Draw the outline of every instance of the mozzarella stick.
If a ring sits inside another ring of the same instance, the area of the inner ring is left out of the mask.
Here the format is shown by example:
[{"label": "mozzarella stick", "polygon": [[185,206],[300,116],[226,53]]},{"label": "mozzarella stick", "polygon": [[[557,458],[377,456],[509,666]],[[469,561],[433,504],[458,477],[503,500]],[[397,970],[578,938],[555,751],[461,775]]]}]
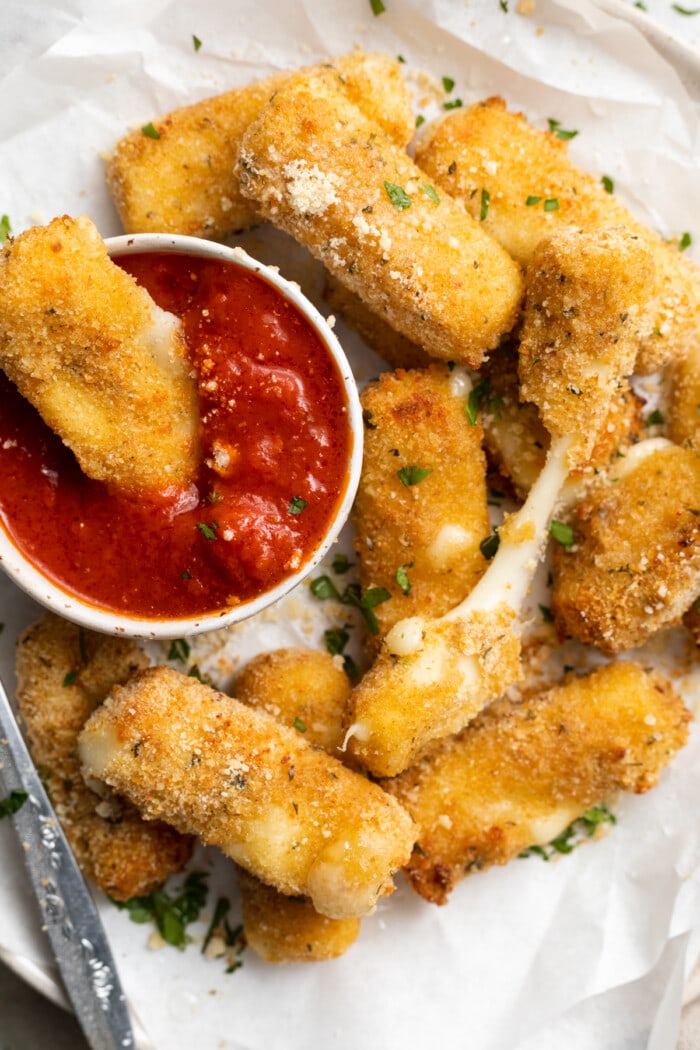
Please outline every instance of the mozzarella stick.
[{"label": "mozzarella stick", "polygon": [[[250,661],[236,680],[234,694],[238,700],[268,714],[282,725],[298,727],[307,742],[337,756],[343,737],[342,716],[351,689],[346,674],[329,653],[310,649],[286,649],[261,654]],[[319,961],[338,957],[350,947],[359,934],[360,922],[358,918],[334,919],[319,915],[307,898],[286,896],[240,868],[239,883],[246,943],[265,961],[278,963]]]},{"label": "mozzarella stick", "polygon": [[535,403],[546,427],[553,436],[578,430],[578,458],[589,458],[606,422],[621,378],[633,372],[640,338],[640,323],[653,279],[653,259],[641,240],[623,229],[590,231],[562,228],[538,244],[526,271],[526,297],[519,352],[520,397]]},{"label": "mozzarella stick", "polygon": [[562,685],[519,702],[501,701],[493,705],[459,735],[434,746],[418,764],[383,786],[402,802],[422,828],[406,873],[412,888],[429,901],[443,905],[456,882],[468,874],[510,861],[528,846],[548,844],[585,811],[619,791],[643,793],[656,785],[661,770],[687,741],[690,714],[667,680],[632,663],[618,662],[581,677],[569,676]]},{"label": "mozzarella stick", "polygon": [[436,364],[427,369],[384,374],[362,393],[365,434],[363,468],[354,511],[361,586],[386,588],[392,597],[374,608],[379,630],[373,640],[378,643],[399,620],[416,615],[440,616],[458,604],[468,594],[487,566],[479,545],[490,533],[486,483],[486,464],[481,445],[483,433],[476,419],[471,425],[465,411],[472,383],[463,369]]},{"label": "mozzarella stick", "polygon": [[185,865],[192,852],[192,841],[161,822],[145,822],[133,805],[115,795],[104,799],[88,788],[81,775],[77,746],[78,737],[87,719],[113,685],[122,682],[149,663],[145,655],[131,640],[104,636],[82,629],[47,612],[20,637],[17,649],[18,704],[26,726],[31,754],[44,779],[58,817],[82,871],[113,899],[121,901],[149,894]]},{"label": "mozzarella stick", "polygon": [[131,491],[181,489],[192,483],[198,463],[198,414],[196,385],[186,356],[180,321],[157,306],[148,293],[110,259],[96,228],[89,219],[64,216],[43,227],[34,227],[6,243],[0,254],[0,365],[19,390],[74,453],[85,475]]},{"label": "mozzarella stick", "polygon": [[590,230],[622,225],[638,236],[654,257],[655,277],[635,372],[651,373],[671,358],[682,356],[690,340],[700,335],[700,284],[698,267],[637,219],[595,178],[578,168],[568,157],[566,142],[553,133],[532,127],[521,114],[508,112],[502,99],[492,98],[463,110],[456,111],[429,127],[416,148],[417,163],[444,189],[462,202],[475,218],[479,216],[483,192],[489,195],[489,208],[483,226],[517,260],[527,266],[540,240],[564,225]]},{"label": "mozzarella stick", "polygon": [[333,918],[353,918],[372,912],[378,897],[393,890],[392,874],[407,860],[416,833],[406,812],[379,788],[307,742],[301,732],[277,725],[274,720],[182,674],[160,666],[149,670],[113,691],[87,723],[79,744],[85,772],[126,795],[147,819],[163,819],[185,833],[196,833],[204,843],[216,845],[249,871],[287,895],[308,895],[317,911]]},{"label": "mozzarella stick", "polygon": [[516,322],[522,285],[519,267],[454,200],[435,190],[429,179],[374,121],[370,120],[339,91],[335,76],[324,70],[294,76],[275,95],[244,134],[237,167],[243,194],[258,204],[261,214],[302,243],[345,285],[400,332],[434,357],[477,366]]},{"label": "mozzarella stick", "polygon": [[[116,146],[106,168],[107,183],[126,232],[165,232],[215,238],[247,228],[259,221],[256,207],[241,194],[234,166],[243,132],[278,88],[288,79],[289,74],[284,72],[176,110],[127,135]],[[366,53],[359,50],[334,60],[328,67],[333,69],[340,88],[403,149],[412,138],[414,123],[406,84],[398,62],[382,54]]]},{"label": "mozzarella stick", "polygon": [[636,444],[610,471],[608,477],[590,490],[570,516],[571,544],[554,544],[552,569],[553,581],[551,609],[558,630],[612,654],[640,645],[660,629],[677,624],[700,591],[700,458],[695,450],[680,448],[659,437]]}]

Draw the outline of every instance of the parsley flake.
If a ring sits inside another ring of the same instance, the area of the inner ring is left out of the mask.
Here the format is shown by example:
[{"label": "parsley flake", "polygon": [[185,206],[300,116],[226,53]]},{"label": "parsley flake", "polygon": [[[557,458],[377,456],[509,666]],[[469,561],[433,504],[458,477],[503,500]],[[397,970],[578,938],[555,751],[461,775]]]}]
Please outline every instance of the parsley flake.
[{"label": "parsley flake", "polygon": [[692,243],[692,238],[691,234],[687,231],[682,233],[680,238],[678,247],[681,252],[685,251]]},{"label": "parsley flake", "polygon": [[537,205],[542,200],[541,196],[530,195],[526,199],[525,204],[529,207]]},{"label": "parsley flake", "polygon": [[421,184],[420,188],[436,205],[440,203],[440,199],[436,191],[433,186],[425,184]]},{"label": "parsley flake", "polygon": [[602,185],[604,189],[608,194],[612,194],[614,191],[614,183],[611,177],[603,175],[600,180]]},{"label": "parsley flake", "polygon": [[559,121],[552,118],[548,118],[549,131],[553,133],[561,140],[568,141],[575,137],[580,133],[576,130],[567,130],[561,127],[561,123]]},{"label": "parsley flake", "polygon": [[648,416],[644,422],[645,427],[653,426],[663,424],[665,419],[662,413],[659,409],[656,409]]},{"label": "parsley flake", "polygon": [[291,501],[288,508],[288,512],[293,515],[299,515],[308,505],[309,502],[298,496],[294,496]]},{"label": "parsley flake", "polygon": [[554,519],[550,522],[549,529],[549,533],[553,539],[559,543],[567,549],[572,548],[574,541],[574,531],[572,526],[566,523]]},{"label": "parsley flake", "polygon": [[384,3],[380,0],[369,0],[371,9],[374,15],[377,16],[386,11]]},{"label": "parsley flake", "polygon": [[700,14],[700,8],[688,9],[690,8],[685,8],[680,5],[674,3],[671,6],[673,10],[682,15],[687,16],[695,16]]},{"label": "parsley flake", "polygon": [[11,224],[8,215],[3,214],[0,220],[0,245],[3,245],[11,234]]},{"label": "parsley flake", "polygon": [[412,585],[407,573],[405,569],[413,567],[413,562],[398,567],[395,574],[395,580],[398,585],[404,594],[407,595],[411,593]]},{"label": "parsley flake", "polygon": [[499,4],[500,8],[503,12],[508,13],[508,0],[499,0]]},{"label": "parsley flake", "polygon": [[480,221],[484,221],[486,219],[488,212],[490,200],[490,192],[483,187],[481,191],[480,212]]},{"label": "parsley flake", "polygon": [[433,468],[422,468],[415,465],[411,465],[400,469],[396,472],[399,479],[404,486],[410,487],[419,483],[429,476],[433,472]]},{"label": "parsley flake", "polygon": [[161,138],[160,132],[157,130],[152,122],[150,122],[141,128],[143,134],[148,137],[157,140]]},{"label": "parsley flake", "polygon": [[394,207],[400,210],[404,210],[410,207],[411,203],[411,199],[402,187],[388,181],[384,181],[384,187],[389,198]]},{"label": "parsley flake", "polygon": [[332,655],[337,655],[341,654],[350,637],[348,632],[345,628],[337,627],[333,627],[325,630],[323,635],[327,651]]},{"label": "parsley flake", "polygon": [[494,532],[482,540],[479,546],[482,554],[487,560],[491,560],[495,555],[500,545],[500,538],[497,527],[494,528]]},{"label": "parsley flake", "polygon": [[445,92],[447,94],[451,93],[455,86],[455,82],[453,78],[442,76],[442,85]]},{"label": "parsley flake", "polygon": [[172,639],[169,649],[167,659],[170,660],[178,660],[185,663],[190,655],[190,646],[188,642],[185,638]]},{"label": "parsley flake", "polygon": [[196,53],[202,48],[202,43],[201,39],[194,34],[192,34],[192,38],[193,46]]},{"label": "parsley flake", "polygon": [[294,720],[293,725],[299,732],[304,733],[308,730],[306,726],[301,719],[297,716]]},{"label": "parsley flake", "polygon": [[72,670],[65,675],[62,683],[64,687],[68,687],[72,685],[76,680],[78,678],[79,672],[78,670]]},{"label": "parsley flake", "polygon": [[196,527],[206,540],[211,541],[218,539],[216,531],[219,527],[217,522],[213,521],[210,523],[200,522],[196,524]]},{"label": "parsley flake", "polygon": [[335,555],[332,564],[332,569],[336,574],[341,575],[348,571],[354,564],[349,561],[347,555],[340,553]]},{"label": "parsley flake", "polygon": [[126,910],[132,922],[142,924],[153,921],[165,942],[182,950],[191,939],[186,932],[186,926],[197,920],[207,898],[206,872],[193,872],[188,875],[180,892],[174,896],[170,896],[166,891],[158,890],[146,896],[132,898],[124,902],[112,901],[121,910]]},{"label": "parsley flake", "polygon": [[442,108],[447,111],[463,107],[463,103],[461,98],[456,98],[452,100],[445,101]]},{"label": "parsley flake", "polygon": [[313,596],[320,600],[334,599],[339,601],[341,597],[340,594],[332,580],[326,574],[311,580],[310,589]]},{"label": "parsley flake", "polygon": [[547,198],[544,202],[544,211],[547,212],[558,210],[559,206],[558,198]]},{"label": "parsley flake", "polygon": [[470,392],[467,402],[465,404],[465,412],[469,425],[473,426],[477,424],[478,418],[478,412],[489,390],[489,382],[487,378],[476,385]]},{"label": "parsley flake", "polygon": [[0,819],[13,815],[17,812],[28,798],[27,792],[15,789],[13,789],[8,796],[0,800]]},{"label": "parsley flake", "polygon": [[415,124],[416,129],[420,127],[425,121],[426,118],[421,114],[416,115]]}]

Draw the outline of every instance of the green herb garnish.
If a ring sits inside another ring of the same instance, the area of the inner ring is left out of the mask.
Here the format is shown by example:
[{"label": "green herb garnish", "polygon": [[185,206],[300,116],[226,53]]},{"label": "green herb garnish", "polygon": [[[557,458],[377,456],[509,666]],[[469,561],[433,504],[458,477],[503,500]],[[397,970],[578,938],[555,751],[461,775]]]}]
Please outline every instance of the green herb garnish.
[{"label": "green herb garnish", "polygon": [[495,555],[500,545],[500,537],[498,533],[498,529],[494,527],[494,532],[481,541],[479,546],[482,554],[487,560],[491,560]]},{"label": "green herb garnish", "polygon": [[377,16],[386,11],[384,3],[380,0],[369,0],[371,9],[374,15]]},{"label": "green herb garnish", "polygon": [[442,84],[444,92],[447,94],[451,93],[455,85],[455,81],[450,77],[446,77],[442,76]]},{"label": "green herb garnish", "polygon": [[327,575],[323,575],[311,581],[310,588],[312,594],[320,600],[334,599],[340,601],[341,596],[332,580]]},{"label": "green herb garnish", "polygon": [[455,99],[444,102],[442,108],[447,111],[463,107],[463,103],[461,98],[455,98]]},{"label": "green herb garnish", "polygon": [[401,566],[396,570],[395,577],[396,582],[404,594],[407,595],[411,593],[412,585],[407,573],[405,569],[412,567],[413,563],[412,562]]},{"label": "green herb garnish", "polygon": [[159,131],[157,130],[152,122],[147,123],[149,124],[144,125],[141,129],[144,135],[155,140],[159,140],[161,136]]},{"label": "green herb garnish", "polygon": [[544,211],[547,212],[558,210],[559,206],[558,198],[547,198],[544,202]]},{"label": "green herb garnish", "polygon": [[433,200],[435,204],[440,204],[440,199],[435,189],[431,186],[426,184],[422,184],[420,188],[423,192]]},{"label": "green herb garnish", "polygon": [[304,733],[308,730],[306,726],[301,719],[297,716],[294,720],[293,724],[294,728],[298,730],[299,732]]},{"label": "green herb garnish", "polygon": [[551,537],[563,546],[568,549],[572,547],[574,542],[574,531],[572,526],[566,523],[554,519],[550,522],[549,529],[549,533]]},{"label": "green herb garnish", "polygon": [[78,670],[72,670],[65,675],[62,683],[64,687],[68,687],[72,685],[76,680],[78,678],[79,672]]},{"label": "green herb garnish", "polygon": [[170,660],[178,660],[185,663],[190,655],[190,646],[188,642],[185,638],[172,639],[169,649],[167,659]]},{"label": "green herb garnish", "polygon": [[691,9],[683,7],[675,3],[671,5],[673,10],[682,15],[687,16],[694,16],[700,14],[700,8]]},{"label": "green herb garnish", "polygon": [[404,486],[409,487],[413,486],[421,482],[433,472],[433,468],[422,468],[415,465],[411,465],[400,469],[396,472],[399,479]]},{"label": "green herb garnish", "polygon": [[577,136],[580,133],[576,130],[567,130],[561,127],[561,123],[559,121],[552,118],[548,118],[548,123],[550,132],[554,133],[558,138],[565,141],[570,140]]},{"label": "green herb garnish", "polygon": [[200,522],[196,524],[196,527],[206,540],[211,541],[218,539],[216,531],[219,527],[217,522],[213,521],[210,523]]},{"label": "green herb garnish", "polygon": [[542,200],[542,196],[531,196],[533,195],[527,197],[525,202],[526,206],[531,207],[537,205]]},{"label": "green herb garnish", "polygon": [[606,175],[603,175],[600,180],[602,185],[604,189],[608,194],[612,194],[614,191],[614,184],[612,178]]},{"label": "green herb garnish", "polygon": [[11,224],[8,215],[3,214],[0,220],[0,245],[3,245],[11,234]]},{"label": "green herb garnish", "polygon": [[643,425],[646,427],[663,424],[665,419],[662,413],[659,409],[655,409],[646,419]]},{"label": "green herb garnish", "polygon": [[17,789],[13,789],[8,796],[0,800],[0,819],[13,815],[17,812],[28,798],[28,793]]},{"label": "green herb garnish", "polygon": [[546,861],[556,854],[569,854],[582,841],[593,836],[600,825],[607,823],[613,825],[617,823],[616,818],[604,802],[591,807],[575,820],[546,846],[534,845],[527,848],[520,853],[518,857],[525,858],[532,855],[539,855]]},{"label": "green herb garnish", "polygon": [[490,192],[483,187],[481,191],[480,212],[480,221],[484,221],[486,219],[488,212],[490,200]]},{"label": "green herb garnish", "polygon": [[426,118],[421,114],[416,115],[415,123],[415,127],[418,128],[424,123]]},{"label": "green herb garnish", "polygon": [[182,950],[191,939],[186,932],[186,927],[197,919],[206,902],[207,892],[206,880],[208,876],[205,872],[192,872],[187,877],[179,894],[172,896],[160,889],[146,896],[132,898],[124,902],[113,901],[119,909],[128,911],[131,921],[141,924],[153,921],[165,942]]},{"label": "green herb garnish", "polygon": [[409,208],[411,204],[410,198],[402,187],[388,181],[384,181],[384,187],[389,199],[395,208],[402,210]]},{"label": "green herb garnish", "polygon": [[293,515],[299,515],[308,505],[309,502],[298,496],[294,496],[291,501],[288,508],[288,512]]},{"label": "green herb garnish", "polygon": [[348,571],[355,564],[350,562],[348,558],[345,554],[340,553],[335,555],[332,564],[332,569],[336,574],[341,575]]},{"label": "green herb garnish", "polygon": [[196,53],[202,48],[202,43],[201,39],[194,34],[192,34],[192,38],[193,46]]},{"label": "green herb garnish", "polygon": [[681,252],[686,250],[692,243],[692,238],[691,234],[686,230],[681,236],[679,242],[678,247]]}]

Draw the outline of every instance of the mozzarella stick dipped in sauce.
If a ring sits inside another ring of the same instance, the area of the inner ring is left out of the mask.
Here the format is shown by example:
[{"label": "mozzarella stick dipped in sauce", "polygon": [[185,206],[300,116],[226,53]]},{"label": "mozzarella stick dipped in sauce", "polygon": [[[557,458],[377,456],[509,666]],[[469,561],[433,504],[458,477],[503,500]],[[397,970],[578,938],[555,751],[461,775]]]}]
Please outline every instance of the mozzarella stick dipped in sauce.
[{"label": "mozzarella stick dipped in sauce", "polygon": [[[173,111],[128,134],[116,145],[106,169],[107,182],[126,232],[165,232],[215,238],[250,227],[260,220],[256,208],[240,191],[234,168],[242,134],[264,105],[290,74],[280,73]],[[389,135],[399,148],[405,148],[413,135],[414,121],[406,84],[398,62],[383,54],[357,51],[327,63],[335,72],[339,88]]]},{"label": "mozzarella stick dipped in sauce", "polygon": [[519,267],[461,206],[433,187],[427,177],[378,125],[363,114],[338,88],[336,77],[328,70],[296,75],[281,87],[244,134],[237,164],[242,193],[256,202],[262,215],[293,236],[323,262],[329,271],[395,328],[434,357],[479,366],[484,356],[515,325],[523,286]]},{"label": "mozzarella stick dipped in sauce", "polygon": [[205,844],[216,845],[249,871],[287,895],[307,896],[318,912],[340,920],[372,913],[378,897],[393,891],[392,875],[409,856],[417,832],[409,816],[390,795],[304,740],[303,735],[185,675],[160,666],[149,670],[114,691],[88,721],[79,741],[85,775],[101,780],[128,797],[147,819],[163,819],[185,833],[197,834]]},{"label": "mozzarella stick dipped in sauce", "polygon": [[[310,745],[321,747],[336,758],[343,738],[342,716],[350,691],[347,675],[329,653],[308,649],[283,649],[259,655],[250,661],[236,680],[234,694],[238,700],[273,717],[280,724],[295,728]],[[360,922],[359,918],[333,919],[319,914],[306,898],[287,896],[239,868],[239,885],[246,942],[265,961],[278,963],[320,961],[338,957],[352,945],[359,934]]]},{"label": "mozzarella stick dipped in sauce", "polygon": [[0,368],[72,451],[85,475],[123,490],[184,491],[193,480],[198,464],[198,412],[196,386],[185,350],[180,320],[158,307],[149,294],[111,260],[95,226],[88,218],[63,216],[42,227],[34,227],[6,243],[0,254]]},{"label": "mozzarella stick dipped in sauce", "polygon": [[[386,635],[377,660],[353,692],[347,716],[347,738],[353,754],[376,776],[393,776],[409,766],[422,747],[440,737],[460,730],[486,705],[520,677],[520,644],[516,619],[545,546],[551,517],[569,471],[589,455],[596,431],[607,415],[611,392],[634,358],[633,324],[620,333],[620,303],[631,318],[637,315],[647,286],[620,274],[626,294],[609,287],[616,274],[615,264],[602,265],[598,252],[583,250],[587,243],[598,244],[601,234],[582,234],[561,238],[556,267],[528,268],[522,337],[521,376],[533,375],[529,395],[550,424],[552,440],[544,467],[522,507],[500,527],[498,551],[476,586],[461,603],[440,618],[414,616],[398,621]],[[590,263],[588,271],[578,265],[579,283],[566,284],[565,315],[557,308],[562,301],[561,273],[570,271],[577,260]],[[571,317],[584,317],[592,299],[597,305],[591,312],[592,331],[578,325],[569,340],[562,338]],[[541,360],[552,351],[557,366],[548,370],[549,385],[543,385]],[[579,395],[571,396],[566,365],[567,357],[577,378]],[[567,401],[567,412],[550,412],[548,407]],[[537,304],[550,303],[550,308],[537,310]]]},{"label": "mozzarella stick dipped in sauce", "polygon": [[[544,466],[551,438],[548,431],[542,422],[535,403],[519,401],[518,363],[515,348],[503,348],[492,356],[480,374],[483,378],[475,388],[476,399],[480,407],[479,418],[483,427],[485,449],[489,462],[500,475],[511,483],[518,498],[524,499]],[[566,484],[566,493],[580,487],[582,482],[607,466],[611,459],[639,438],[642,426],[642,400],[633,393],[626,379],[619,379],[609,404],[608,411],[589,458],[573,469]]]},{"label": "mozzarella stick dipped in sauce", "polygon": [[696,265],[632,215],[614,196],[611,184],[582,171],[569,159],[567,142],[554,133],[532,127],[521,114],[508,112],[502,98],[493,98],[451,114],[427,128],[416,149],[416,162],[443,188],[463,203],[473,216],[478,217],[484,191],[490,198],[483,226],[520,264],[528,265],[539,242],[560,227],[571,226],[591,230],[622,225],[638,236],[650,251],[655,263],[655,281],[648,305],[635,372],[650,374],[671,358],[682,357],[689,342],[700,335],[700,272]]},{"label": "mozzarella stick dipped in sauce", "polygon": [[133,641],[86,631],[47,612],[23,633],[18,642],[16,665],[19,707],[26,726],[31,755],[42,775],[58,817],[82,871],[113,899],[121,901],[149,894],[185,865],[192,852],[192,839],[159,822],[145,821],[134,806],[114,794],[103,798],[88,787],[81,776],[77,739],[86,721],[112,687],[149,665],[147,658]]},{"label": "mozzarella stick dipped in sauce", "polygon": [[677,447],[662,438],[651,438],[631,448],[589,492],[568,517],[570,532],[566,544],[555,544],[552,567],[553,583],[551,609],[558,630],[612,654],[637,646],[659,630],[677,624],[700,592],[700,459],[696,450]]},{"label": "mozzarella stick dipped in sauce", "polygon": [[618,662],[584,676],[568,676],[562,685],[516,702],[502,700],[494,704],[460,734],[435,744],[416,765],[385,785],[413,815],[422,830],[405,874],[414,890],[433,903],[444,904],[455,883],[468,874],[510,861],[528,847],[547,845],[592,806],[620,791],[642,793],[656,786],[660,772],[686,742],[691,715],[666,679],[631,662]]},{"label": "mozzarella stick dipped in sauce", "polygon": [[379,633],[370,637],[373,650],[396,622],[415,615],[435,617],[446,613],[468,594],[487,566],[479,545],[490,533],[486,483],[486,461],[481,447],[483,434],[477,419],[471,425],[465,410],[472,384],[464,368],[435,364],[426,369],[385,373],[361,394],[365,432],[363,468],[354,511],[361,588],[384,587],[392,597],[374,608]]}]

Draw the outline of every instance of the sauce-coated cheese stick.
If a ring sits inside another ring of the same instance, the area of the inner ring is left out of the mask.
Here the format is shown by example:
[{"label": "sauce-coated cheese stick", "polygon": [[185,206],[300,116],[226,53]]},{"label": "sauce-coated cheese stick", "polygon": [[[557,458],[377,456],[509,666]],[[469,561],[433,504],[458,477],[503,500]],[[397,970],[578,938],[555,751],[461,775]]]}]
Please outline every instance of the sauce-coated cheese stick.
[{"label": "sauce-coated cheese stick", "polygon": [[361,587],[385,587],[392,597],[375,608],[380,640],[399,620],[414,615],[439,616],[461,602],[487,566],[479,544],[490,534],[482,428],[476,420],[471,426],[465,410],[472,383],[463,369],[435,363],[427,369],[385,373],[362,393],[365,432],[363,469],[354,510]]},{"label": "sauce-coated cheese stick", "polygon": [[[118,142],[107,166],[107,182],[126,232],[165,232],[216,238],[248,227],[260,220],[254,205],[241,195],[234,167],[242,133],[289,74],[280,73],[174,111],[152,122],[152,133],[137,129]],[[406,84],[398,63],[387,55],[357,51],[332,61],[342,90],[389,134],[399,147],[405,147],[413,134],[413,119]]]},{"label": "sauce-coated cheese stick", "polygon": [[83,872],[113,899],[122,900],[149,894],[185,865],[192,852],[192,841],[161,822],[145,821],[131,804],[115,795],[104,799],[88,788],[81,775],[77,740],[86,720],[113,685],[124,682],[149,661],[132,640],[101,635],[82,629],[47,612],[19,638],[16,663],[19,706],[26,726],[31,754],[44,779],[54,807]]},{"label": "sauce-coated cheese stick", "polygon": [[483,225],[513,257],[526,266],[540,240],[564,225],[590,230],[622,224],[639,236],[654,256],[656,276],[635,372],[651,373],[669,359],[683,355],[690,339],[700,334],[700,273],[697,266],[637,219],[604,188],[600,181],[577,167],[568,157],[567,143],[550,132],[532,127],[521,114],[508,112],[502,99],[494,98],[454,113],[427,128],[415,151],[418,165],[478,217],[483,189],[489,193],[489,207]]},{"label": "sauce-coated cheese stick", "polygon": [[303,733],[277,725],[274,720],[184,675],[162,667],[147,670],[124,687],[116,689],[87,723],[79,746],[87,775],[104,781],[131,800],[147,819],[163,819],[183,831],[197,834],[206,844],[215,844],[244,867],[286,894],[308,896],[318,911],[335,918],[359,917],[372,911],[379,896],[393,890],[392,873],[405,862],[415,838],[415,828],[405,811],[379,788],[304,740]]},{"label": "sauce-coated cheese stick", "polygon": [[433,747],[416,765],[385,785],[406,807],[423,829],[406,872],[413,889],[430,901],[443,905],[455,883],[467,874],[510,861],[529,845],[546,845],[589,808],[620,790],[641,793],[655,786],[661,770],[687,741],[690,714],[667,681],[657,672],[646,672],[636,664],[621,661],[581,677],[570,676],[562,685],[519,702],[498,701],[457,737],[450,738]]},{"label": "sauce-coated cheese stick", "polygon": [[297,239],[325,264],[329,271],[398,330],[435,357],[477,366],[516,322],[522,286],[519,267],[456,202],[443,193],[438,194],[410,157],[341,93],[331,73],[299,74],[281,87],[244,134],[237,168],[243,193],[258,204],[262,215]]},{"label": "sauce-coated cheese stick", "polygon": [[5,245],[0,254],[0,367],[74,453],[85,474],[125,490],[164,490],[189,486],[197,470],[199,417],[196,387],[185,351],[180,320],[158,307],[147,292],[109,258],[104,243],[90,219],[64,216],[43,227],[33,227]]},{"label": "sauce-coated cheese stick", "polygon": [[[234,694],[238,700],[268,714],[281,724],[298,728],[308,743],[321,747],[338,758],[343,737],[342,716],[350,691],[347,675],[328,652],[297,648],[272,651],[252,658],[236,680]],[[320,961],[338,957],[350,947],[359,934],[360,922],[358,918],[334,919],[320,915],[306,898],[287,896],[240,868],[239,885],[246,942],[263,960],[276,963]]]}]

